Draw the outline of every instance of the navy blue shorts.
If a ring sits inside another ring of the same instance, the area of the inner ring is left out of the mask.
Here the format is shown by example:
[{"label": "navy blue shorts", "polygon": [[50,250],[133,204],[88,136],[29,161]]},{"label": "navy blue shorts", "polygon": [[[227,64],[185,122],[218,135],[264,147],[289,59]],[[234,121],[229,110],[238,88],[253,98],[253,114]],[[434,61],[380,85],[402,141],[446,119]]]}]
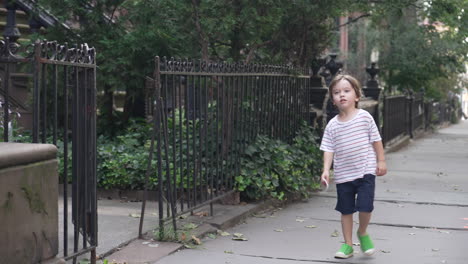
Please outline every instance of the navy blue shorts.
[{"label": "navy blue shorts", "polygon": [[335,209],[343,214],[352,214],[357,211],[362,212],[372,212],[374,208],[373,204],[374,200],[375,188],[375,175],[371,174],[367,174],[363,176],[365,177],[349,182],[341,183],[336,185],[337,191],[337,204]]}]

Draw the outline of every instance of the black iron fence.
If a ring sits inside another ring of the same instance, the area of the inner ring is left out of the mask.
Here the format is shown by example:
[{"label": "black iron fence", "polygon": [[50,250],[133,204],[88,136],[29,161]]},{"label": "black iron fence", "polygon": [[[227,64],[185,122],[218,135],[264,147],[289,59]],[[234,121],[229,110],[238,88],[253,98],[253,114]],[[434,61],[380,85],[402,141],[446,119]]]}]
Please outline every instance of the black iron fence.
[{"label": "black iron fence", "polygon": [[399,136],[407,135],[408,131],[408,110],[407,97],[404,95],[399,95],[397,96],[385,96],[383,100],[383,118],[384,122],[382,131],[383,141],[386,145],[388,143],[393,139],[395,139]]},{"label": "black iron fence", "polygon": [[[53,42],[43,41],[24,47],[5,39],[0,42],[0,72],[2,80],[1,89],[4,101],[2,105],[3,115],[3,142],[14,141],[10,136],[16,136],[12,133],[14,117],[10,102],[15,99],[11,93],[17,89],[18,84],[13,82],[13,77],[20,75],[26,76],[25,82],[21,84],[32,94],[32,103],[28,107],[33,116],[32,123],[32,132],[30,137],[22,137],[21,141],[28,140],[33,143],[54,143],[64,155],[59,162],[63,164],[63,172],[60,176],[60,180],[63,184],[63,246],[61,250],[65,259],[73,259],[74,264],[78,255],[90,252],[92,263],[96,262],[97,229],[96,168],[96,74],[95,50],[84,45],[70,47]],[[71,194],[67,191],[71,182]]]},{"label": "black iron fence", "polygon": [[439,126],[451,122],[451,118],[456,115],[456,111],[455,106],[451,100],[444,102],[424,101],[424,93],[415,93],[417,94],[385,96],[383,100],[383,138],[384,144],[388,145],[402,137],[407,136],[413,138],[419,133],[423,132],[430,129],[435,126]]},{"label": "black iron fence", "polygon": [[450,122],[451,118],[452,115],[454,110],[452,105],[448,102],[434,102],[432,107],[433,111],[432,119],[433,123],[438,124],[442,124],[445,122]]},{"label": "black iron fence", "polygon": [[[234,186],[234,176],[239,175],[239,159],[245,148],[260,134],[288,142],[292,141],[302,122],[311,118],[310,107],[310,77],[305,69],[300,69],[287,66],[275,66],[247,64],[215,63],[206,63],[201,61],[165,59],[161,61],[156,57],[156,68],[153,81],[149,80],[147,84],[153,85],[147,104],[154,123],[154,129],[149,160],[154,160],[154,167],[148,168],[147,183],[150,174],[157,173],[160,228],[165,220],[172,219],[174,224],[177,216],[213,202],[231,193]],[[141,223],[143,222],[144,208],[143,204]]]},{"label": "black iron fence", "polygon": [[418,93],[414,94],[410,94],[409,98],[408,99],[409,121],[408,128],[409,128],[409,132],[410,137],[414,137],[414,133],[418,132],[418,130],[424,129],[424,94],[422,93]]}]

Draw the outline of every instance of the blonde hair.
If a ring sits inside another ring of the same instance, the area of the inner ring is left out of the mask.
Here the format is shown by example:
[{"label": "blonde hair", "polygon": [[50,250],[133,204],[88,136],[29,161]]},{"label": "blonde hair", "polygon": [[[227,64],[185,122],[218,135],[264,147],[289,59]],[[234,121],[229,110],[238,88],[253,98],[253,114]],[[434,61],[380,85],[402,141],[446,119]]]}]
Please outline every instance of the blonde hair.
[{"label": "blonde hair", "polygon": [[[333,95],[333,89],[337,84],[339,81],[344,80],[348,81],[354,90],[358,99],[360,99],[362,95],[362,90],[360,82],[357,79],[350,75],[344,74],[337,74],[330,83],[329,88],[329,98],[331,99]],[[356,109],[358,106],[358,102],[356,102],[355,105]]]}]

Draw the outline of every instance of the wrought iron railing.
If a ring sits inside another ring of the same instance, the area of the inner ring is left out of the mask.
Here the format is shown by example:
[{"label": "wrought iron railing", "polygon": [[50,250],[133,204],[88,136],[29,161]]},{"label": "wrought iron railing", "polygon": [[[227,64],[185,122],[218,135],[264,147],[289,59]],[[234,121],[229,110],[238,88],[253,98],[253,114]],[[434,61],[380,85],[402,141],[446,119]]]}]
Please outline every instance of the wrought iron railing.
[{"label": "wrought iron railing", "polygon": [[[30,84],[32,93],[32,104],[29,106],[33,115],[30,143],[51,143],[57,146],[63,154],[63,173],[60,177],[63,184],[63,237],[62,250],[64,259],[72,259],[76,263],[76,257],[90,251],[92,263],[96,262],[97,232],[96,166],[96,51],[85,44],[71,47],[48,41],[39,41],[25,47],[7,39],[0,41],[0,63],[3,69],[1,77],[2,81],[1,87],[4,100],[2,105],[3,115],[3,141],[10,141],[12,117],[10,113],[10,92],[15,88],[12,84],[12,74],[22,70],[32,77]],[[68,193],[69,182],[71,182],[72,192]],[[68,163],[70,157],[72,162],[70,172]],[[69,202],[71,196],[71,209]]]},{"label": "wrought iron railing", "polygon": [[[311,119],[309,86],[310,78],[306,70],[286,66],[222,63],[206,63],[201,61],[165,59],[161,61],[157,57],[153,84],[153,94],[147,102],[155,107],[151,113],[154,122],[154,130],[151,148],[157,148],[154,152],[150,150],[150,160],[155,159],[156,165],[148,170],[147,178],[156,174],[158,183],[160,228],[165,220],[171,219],[175,222],[177,216],[213,202],[231,193],[234,186],[234,177],[240,173],[239,159],[245,148],[260,134],[288,142],[292,141],[302,122]],[[144,210],[141,221],[143,222]]]}]

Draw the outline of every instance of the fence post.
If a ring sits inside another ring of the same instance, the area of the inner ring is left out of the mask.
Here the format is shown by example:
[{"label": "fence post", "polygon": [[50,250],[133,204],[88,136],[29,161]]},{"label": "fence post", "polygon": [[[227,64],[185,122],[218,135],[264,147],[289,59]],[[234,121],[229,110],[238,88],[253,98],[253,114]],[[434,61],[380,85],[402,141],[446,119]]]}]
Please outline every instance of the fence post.
[{"label": "fence post", "polygon": [[422,121],[422,125],[421,125],[424,131],[426,130],[426,115],[425,98],[425,90],[423,87],[420,93],[421,99],[421,103],[422,117],[423,115]]},{"label": "fence post", "polygon": [[[329,54],[329,59],[327,63],[323,66],[327,69],[323,71],[321,75],[324,76],[326,83],[327,87],[329,85],[331,81],[343,66],[343,63],[341,62],[336,61],[337,54]],[[333,118],[334,116],[338,114],[338,110],[334,107],[331,101],[331,98],[329,98],[327,103],[326,120],[327,122]]]},{"label": "fence post", "polygon": [[376,63],[371,63],[371,66],[366,68],[366,72],[370,75],[370,79],[366,82],[366,84],[363,88],[363,92],[366,97],[370,97],[378,102],[376,109],[373,116],[376,124],[380,131],[380,123],[379,106],[381,102],[380,99],[380,94],[382,90],[379,86],[379,84],[377,80],[376,81],[376,76],[380,71],[380,69],[376,67]]},{"label": "fence post", "polygon": [[21,36],[21,34],[17,26],[16,20],[16,16],[17,4],[12,1],[4,1],[4,5],[7,10],[7,18],[6,25],[4,30],[3,35],[5,38],[9,38],[11,42],[16,42]]},{"label": "fence post", "polygon": [[408,113],[409,120],[408,121],[408,131],[410,138],[412,138],[414,137],[413,132],[413,110],[414,96],[412,91],[410,91],[408,92],[407,103],[407,107],[409,108],[407,113]]},{"label": "fence post", "polygon": [[383,129],[382,127],[383,145],[385,146],[387,142],[388,130],[388,121],[389,123],[388,115],[388,108],[387,97],[386,93],[384,93],[383,100],[383,109],[382,113],[383,117]]},{"label": "fence post", "polygon": [[311,64],[311,69],[310,86],[308,87],[309,91],[309,96],[310,96],[309,100],[311,105],[318,110],[322,110],[322,114],[318,117],[317,113],[313,116],[310,117],[310,122],[318,125],[319,129],[324,129],[325,125],[323,116],[324,116],[326,112],[326,108],[328,97],[328,90],[325,84],[324,78],[319,74],[322,68],[325,64],[325,59],[320,58],[318,59],[314,59]]}]

